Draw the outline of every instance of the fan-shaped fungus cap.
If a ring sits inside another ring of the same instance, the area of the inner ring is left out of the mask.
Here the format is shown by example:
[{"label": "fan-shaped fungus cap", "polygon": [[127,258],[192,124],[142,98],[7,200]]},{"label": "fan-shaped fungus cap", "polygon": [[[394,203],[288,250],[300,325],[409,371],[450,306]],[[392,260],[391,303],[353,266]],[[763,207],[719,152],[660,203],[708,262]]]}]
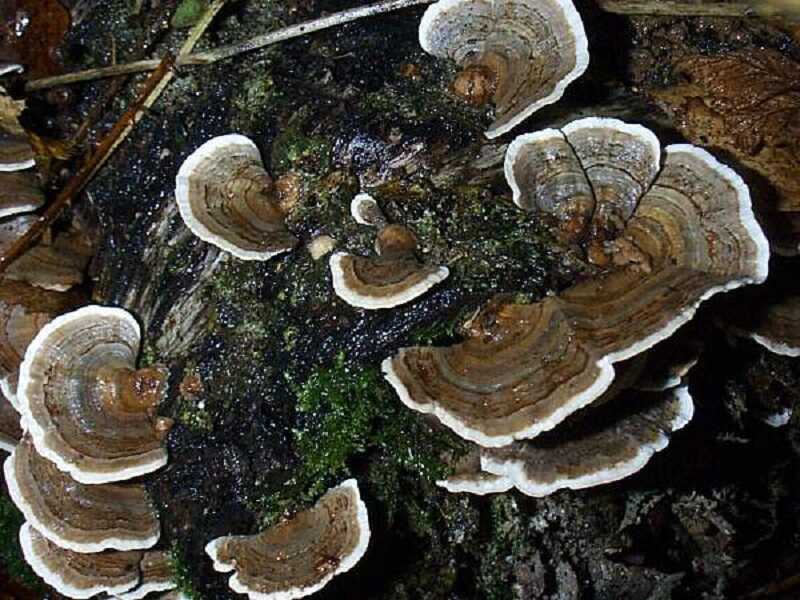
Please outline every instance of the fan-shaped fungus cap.
[{"label": "fan-shaped fungus cap", "polygon": [[389,308],[409,302],[422,295],[435,285],[446,279],[449,274],[449,268],[427,266],[417,260],[414,254],[416,240],[413,234],[407,228],[397,225],[388,225],[379,232],[376,242],[377,257],[362,257],[338,251],[332,255],[329,261],[334,289],[337,295],[351,305],[366,309],[378,309]]},{"label": "fan-shaped fungus cap", "polygon": [[351,215],[355,221],[359,224],[370,226],[385,226],[386,220],[376,200],[370,195],[366,193],[360,193],[355,196],[351,202]]},{"label": "fan-shaped fungus cap", "polygon": [[[12,263],[4,273],[6,279],[25,282],[47,290],[65,291],[82,282],[84,273],[92,254],[90,243],[84,234],[78,231],[67,231],[56,235],[54,239],[41,241]],[[36,215],[19,215],[0,223],[0,252],[3,251],[24,234],[37,219]]]},{"label": "fan-shaped fungus cap", "polygon": [[11,73],[18,73],[23,71],[23,67],[20,64],[3,61],[0,61],[0,76],[5,75]]},{"label": "fan-shaped fungus cap", "polygon": [[[692,400],[685,385],[658,393],[631,392],[614,400],[612,404],[597,409],[598,414],[564,435],[563,441],[549,440],[517,442],[505,448],[484,450],[481,459],[481,466],[484,471],[507,479],[524,494],[538,497],[547,495],[564,488],[579,489],[605,484],[624,478],[642,469],[654,454],[668,446],[669,434],[682,428],[692,419],[694,409]],[[558,435],[560,430],[550,435]]]},{"label": "fan-shaped fungus cap", "polygon": [[[734,172],[697,147],[678,145],[667,148],[663,168],[638,202],[620,237],[611,242],[610,269],[531,306],[512,305],[488,312],[464,342],[447,348],[407,348],[385,361],[382,370],[406,406],[435,416],[461,436],[486,447],[498,447],[545,432],[602,394],[614,379],[613,363],[631,358],[672,335],[680,326],[690,320],[699,304],[711,296],[749,283],[760,283],[767,277],[768,245],[752,214],[747,186]],[[526,149],[516,148],[517,160],[526,160]],[[537,138],[532,140],[533,151],[541,155]]]},{"label": "fan-shaped fungus cap", "polygon": [[36,574],[59,593],[70,598],[85,599],[100,593],[119,594],[131,589],[138,583],[140,576],[139,565],[142,555],[140,551],[107,551],[102,553],[88,554],[77,553],[58,547],[38,532],[31,524],[26,522],[21,527],[19,537],[24,557]]},{"label": "fan-shaped fungus cap", "polygon": [[215,539],[206,545],[206,552],[212,559],[216,570],[222,572],[236,571],[229,581],[230,588],[239,593],[248,594],[252,600],[289,600],[307,596],[321,589],[335,576],[353,568],[366,551],[370,535],[367,511],[361,499],[356,481],[351,479],[330,490],[312,507],[256,535],[250,536],[228,536]]},{"label": "fan-shaped fungus cap", "polygon": [[588,235],[597,243],[616,237],[624,228],[642,196],[650,187],[660,168],[660,144],[654,134],[642,126],[628,124],[615,119],[585,118],[571,123],[561,130],[550,129],[517,137],[508,148],[505,163],[506,178],[513,192],[514,202],[523,209],[538,213],[555,222],[557,233],[562,240],[572,242],[585,241]]},{"label": "fan-shaped fungus cap", "polygon": [[534,440],[517,442],[505,447],[488,449],[475,447],[469,453],[470,460],[446,480],[436,483],[449,491],[482,494],[500,492],[515,487],[525,494],[538,497],[548,495],[562,488],[579,489],[609,483],[628,476],[643,468],[654,454],[666,447],[671,433],[682,428],[691,420],[694,410],[692,399],[684,385],[657,392],[645,392],[629,387],[603,403],[599,401],[577,418],[571,419],[554,431]]},{"label": "fan-shaped fungus cap", "polygon": [[95,306],[87,306],[56,318],[43,327],[28,347],[20,371],[18,390],[19,404],[37,451],[81,483],[94,484],[124,480],[157,470],[167,462],[167,454],[161,443],[165,433],[160,420],[153,415],[161,394],[165,374],[154,368],[135,370],[140,341],[140,331],[136,320],[123,309]]},{"label": "fan-shaped fungus cap", "polygon": [[131,590],[116,596],[117,600],[140,600],[151,593],[168,591],[176,588],[171,560],[167,552],[160,551],[151,551],[144,554],[139,566],[141,574],[139,585]]},{"label": "fan-shaped fungus cap", "polygon": [[739,311],[735,314],[728,315],[726,322],[727,329],[735,334],[752,339],[771,352],[786,356],[795,357],[800,356],[800,295],[792,294],[781,294],[778,298],[772,297],[761,299],[761,303],[750,303],[747,311]]},{"label": "fan-shaped fungus cap", "polygon": [[5,479],[12,499],[28,521],[45,537],[60,547],[80,553],[93,553],[108,549],[129,550],[149,548],[159,539],[159,518],[142,484],[115,484],[85,485],[79,483],[37,453],[28,435],[18,445],[4,464]]},{"label": "fan-shaped fungus cap", "polygon": [[179,170],[176,181],[176,199],[181,216],[188,227],[199,238],[224,250],[243,260],[264,260],[293,248],[298,240],[286,230],[283,213],[274,194],[272,179],[264,169],[259,150],[252,141],[242,135],[232,134],[214,138],[203,144],[186,159]]},{"label": "fan-shaped fungus cap", "polygon": [[26,349],[40,329],[54,317],[72,308],[83,300],[79,293],[56,293],[14,281],[2,280],[0,284],[0,388],[11,403],[17,407],[16,393],[19,368]]},{"label": "fan-shaped fungus cap", "polygon": [[560,99],[566,87],[586,71],[589,60],[587,38],[579,15],[570,0],[440,0],[427,9],[419,28],[420,44],[425,51],[435,56],[454,60],[463,70],[454,83],[454,91],[473,104],[480,104],[491,98],[495,105],[496,117],[486,134],[490,139],[507,132],[539,109]]},{"label": "fan-shaped fungus cap", "polygon": [[12,452],[22,436],[22,430],[20,424],[20,415],[4,394],[0,391],[0,449],[8,452]]},{"label": "fan-shaped fungus cap", "polygon": [[36,175],[33,171],[23,171],[8,173],[0,173],[0,218],[36,210],[44,204],[45,197]]}]

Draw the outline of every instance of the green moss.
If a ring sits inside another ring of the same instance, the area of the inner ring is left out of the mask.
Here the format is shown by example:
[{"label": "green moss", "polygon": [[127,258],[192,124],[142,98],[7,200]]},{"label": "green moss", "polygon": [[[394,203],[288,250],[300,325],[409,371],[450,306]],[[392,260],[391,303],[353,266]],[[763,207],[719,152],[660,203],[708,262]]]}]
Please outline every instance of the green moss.
[{"label": "green moss", "polygon": [[211,431],[213,424],[211,416],[204,408],[200,408],[195,402],[186,399],[182,399],[179,405],[177,418],[183,424],[193,431]]},{"label": "green moss", "polygon": [[374,480],[376,496],[386,503],[390,512],[396,511],[401,482],[408,478],[430,485],[449,471],[439,458],[445,453],[460,453],[464,445],[452,434],[432,431],[423,420],[396,400],[376,367],[348,363],[344,355],[339,355],[330,367],[316,369],[302,385],[289,380],[297,396],[298,427],[293,431],[295,447],[300,463],[286,484],[279,492],[260,499],[257,508],[265,524],[273,522],[288,510],[311,502],[325,491],[351,474],[354,460],[360,458],[371,461],[370,474],[379,474]]},{"label": "green moss", "polygon": [[319,174],[324,174],[329,170],[331,162],[331,146],[327,139],[323,137],[303,134],[299,126],[290,126],[283,130],[274,141],[272,149],[272,168],[275,174],[279,174],[294,169],[313,172]]},{"label": "green moss", "polygon": [[204,600],[202,595],[195,586],[191,576],[192,570],[187,563],[187,561],[185,549],[176,543],[170,549],[169,553],[171,566],[173,574],[173,579],[177,586],[177,591],[182,593],[191,600]]},{"label": "green moss", "polygon": [[11,577],[21,583],[37,591],[43,590],[42,583],[29,567],[23,556],[18,541],[18,532],[24,521],[24,517],[6,496],[0,496],[0,541],[0,561],[5,572]]},{"label": "green moss", "polygon": [[178,28],[187,28],[193,26],[200,18],[208,6],[208,0],[182,0],[176,9],[171,21],[172,26]]}]

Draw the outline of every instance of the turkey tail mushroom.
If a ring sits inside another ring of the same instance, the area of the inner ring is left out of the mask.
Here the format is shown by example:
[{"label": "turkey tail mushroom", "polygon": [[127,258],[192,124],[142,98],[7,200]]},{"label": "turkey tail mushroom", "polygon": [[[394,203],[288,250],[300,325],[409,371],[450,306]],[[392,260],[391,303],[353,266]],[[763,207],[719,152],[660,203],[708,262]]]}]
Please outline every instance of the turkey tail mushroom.
[{"label": "turkey tail mushroom", "polygon": [[181,166],[176,179],[176,199],[181,216],[188,228],[200,239],[230,253],[240,259],[263,261],[293,248],[298,240],[285,229],[284,214],[276,197],[272,180],[264,168],[259,150],[252,141],[242,135],[230,134],[211,139],[192,153]]},{"label": "turkey tail mushroom", "polygon": [[415,257],[416,239],[411,231],[401,225],[387,225],[379,231],[376,242],[377,257],[364,257],[342,252],[333,253],[329,261],[334,290],[338,296],[353,306],[371,310],[391,308],[414,300],[449,276],[449,269],[444,266],[438,267],[425,265]]},{"label": "turkey tail mushroom", "polygon": [[[536,304],[492,307],[462,343],[446,348],[409,347],[383,362],[383,371],[403,402],[412,409],[434,415],[461,436],[486,447],[498,447],[545,432],[604,393],[615,377],[613,363],[632,358],[668,337],[691,318],[700,304],[714,294],[765,281],[770,250],[752,212],[748,189],[739,176],[700,148],[684,145],[668,146],[661,170],[651,164],[642,173],[659,170],[652,182],[628,172],[630,165],[657,161],[650,136],[637,135],[642,149],[616,158],[611,149],[633,129],[615,121],[587,119],[562,129],[566,141],[576,132],[591,133],[590,143],[576,142],[577,154],[543,151],[539,144],[550,144],[555,135],[529,137],[512,148],[514,155],[507,170],[516,197],[526,194],[527,179],[519,175],[516,168],[533,169],[542,156],[551,161],[593,165],[588,156],[604,157],[615,164],[583,171],[586,179],[609,180],[603,187],[602,197],[608,206],[634,207],[619,236],[605,242],[608,269]],[[568,198],[573,189],[584,195],[585,187],[573,185],[575,176],[566,177],[567,192],[556,198]],[[547,193],[549,186],[534,186],[534,194]],[[606,129],[609,147],[604,146],[602,131]],[[550,169],[556,173],[564,171],[557,164]],[[529,205],[541,206],[535,195]]]},{"label": "turkey tail mushroom", "polygon": [[330,490],[312,507],[258,534],[250,536],[227,536],[215,539],[207,544],[206,551],[213,561],[215,570],[222,572],[234,572],[229,581],[230,588],[237,593],[246,594],[253,600],[289,600],[304,597],[319,591],[335,576],[353,568],[365,553],[369,542],[370,531],[366,507],[362,501],[356,481],[351,479]]},{"label": "turkey tail mushroom", "polygon": [[135,369],[140,343],[140,329],[135,319],[122,309],[90,305],[60,316],[45,325],[29,345],[20,369],[18,392],[19,405],[37,451],[80,483],[93,484],[120,481],[154,471],[166,464],[167,454],[162,442],[166,432],[163,421],[155,416],[155,408],[161,397],[165,376],[159,368]]}]

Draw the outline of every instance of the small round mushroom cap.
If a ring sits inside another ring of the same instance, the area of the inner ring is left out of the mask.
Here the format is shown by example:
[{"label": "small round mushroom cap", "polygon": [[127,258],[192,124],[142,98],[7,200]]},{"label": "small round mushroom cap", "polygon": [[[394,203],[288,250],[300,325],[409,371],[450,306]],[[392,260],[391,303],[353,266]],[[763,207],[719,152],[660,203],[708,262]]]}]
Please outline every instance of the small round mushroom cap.
[{"label": "small round mushroom cap", "polygon": [[22,436],[22,431],[20,423],[20,416],[15,408],[3,393],[0,393],[0,449],[10,453],[13,451]]},{"label": "small round mushroom cap", "polygon": [[137,321],[125,310],[98,306],[87,306],[56,318],[42,328],[28,347],[20,371],[18,390],[19,404],[37,451],[80,483],[93,484],[120,481],[151,472],[166,464],[167,454],[162,442],[165,433],[154,413],[162,392],[164,374],[158,369],[135,369],[140,342],[140,331]]},{"label": "small round mushroom cap", "polygon": [[454,60],[464,71],[454,84],[455,91],[472,103],[478,103],[491,96],[495,105],[496,117],[486,134],[491,139],[507,132],[539,109],[560,99],[566,87],[586,71],[589,60],[587,39],[580,17],[571,0],[440,0],[428,8],[422,19],[419,30],[420,44],[425,51],[435,56]]},{"label": "small round mushroom cap", "polygon": [[171,561],[167,552],[159,551],[151,551],[145,553],[140,563],[141,578],[138,586],[126,592],[116,596],[117,600],[139,600],[153,593],[174,590],[177,586],[174,579],[174,574]]},{"label": "small round mushroom cap", "polygon": [[[470,333],[466,341],[447,348],[407,348],[385,361],[382,369],[404,403],[417,411],[433,414],[462,437],[487,447],[506,446],[515,440],[531,438],[558,425],[568,415],[596,400],[614,380],[614,363],[634,357],[667,338],[691,319],[700,303],[718,293],[749,284],[760,283],[766,278],[769,252],[765,238],[753,216],[748,189],[739,176],[699,148],[686,145],[668,146],[663,166],[649,186],[642,186],[640,178],[631,176],[629,185],[645,190],[619,237],[610,241],[609,268],[597,276],[578,282],[558,295],[529,306],[507,306]],[[615,186],[608,186],[608,197],[629,198]],[[527,150],[517,148],[518,160],[526,161]],[[534,137],[532,153],[542,154]]]},{"label": "small round mushroom cap", "polygon": [[229,536],[218,538],[207,544],[206,551],[214,562],[214,568],[221,573],[235,571],[229,581],[230,588],[238,593],[247,594],[253,600],[290,600],[307,596],[321,589],[335,576],[353,568],[366,551],[369,542],[370,532],[366,507],[362,501],[356,481],[351,479],[330,490],[312,507],[256,535],[250,536]]},{"label": "small round mushroom cap", "polygon": [[377,202],[370,194],[364,193],[360,193],[355,196],[351,202],[351,215],[358,224],[370,226],[381,226],[386,223],[386,219]]},{"label": "small round mushroom cap", "polygon": [[82,301],[82,296],[77,293],[59,293],[48,291],[22,283],[2,279],[0,283],[0,389],[16,408],[17,404],[16,395],[19,367],[27,347],[41,328],[54,317],[72,308]]},{"label": "small round mushroom cap", "polygon": [[632,392],[614,400],[613,405],[601,407],[591,419],[586,419],[571,431],[562,433],[560,429],[550,434],[551,439],[517,442],[505,448],[484,450],[480,465],[485,472],[510,480],[521,493],[536,497],[546,496],[560,489],[581,489],[617,481],[642,469],[656,453],[668,445],[670,434],[682,428],[691,420],[694,410],[692,399],[685,385],[659,393]]},{"label": "small round mushroom cap", "polygon": [[341,252],[333,253],[329,261],[334,290],[338,296],[351,305],[370,310],[389,308],[411,302],[448,277],[449,268],[426,266],[413,255],[417,240],[407,228],[397,225],[390,225],[380,230],[376,243],[377,257],[363,257]]},{"label": "small round mushroom cap", "polygon": [[44,204],[45,198],[36,174],[32,171],[22,171],[18,172],[0,172],[0,219],[12,215],[34,211]]},{"label": "small round mushroom cap", "polygon": [[137,551],[109,551],[92,554],[83,554],[60,548],[42,535],[29,523],[25,522],[20,529],[19,538],[24,557],[35,573],[60,594],[70,598],[85,599],[100,593],[119,594],[127,591],[136,586],[140,578],[139,565],[143,553]]},{"label": "small round mushroom cap", "polygon": [[80,484],[37,453],[30,439],[27,435],[16,447],[4,464],[4,474],[11,498],[29,522],[46,538],[61,547],[79,553],[96,553],[107,549],[134,550],[149,548],[157,542],[159,537],[159,520],[151,501],[142,484],[111,484],[89,485]]},{"label": "small round mushroom cap", "polygon": [[[3,276],[7,279],[28,283],[44,289],[56,291],[65,291],[82,282],[84,277],[84,272],[92,255],[91,245],[87,237],[79,231],[73,230],[60,233],[51,240],[39,242],[10,265]],[[28,230],[37,219],[35,215],[17,215],[0,223],[0,251],[4,251]]]},{"label": "small round mushroom cap", "polygon": [[197,237],[226,251],[243,260],[264,260],[292,249],[298,241],[286,229],[283,213],[276,199],[271,178],[264,168],[259,151],[253,142],[242,135],[232,134],[213,138],[201,146],[185,160],[178,173],[176,181],[176,199],[180,213],[186,225]]}]

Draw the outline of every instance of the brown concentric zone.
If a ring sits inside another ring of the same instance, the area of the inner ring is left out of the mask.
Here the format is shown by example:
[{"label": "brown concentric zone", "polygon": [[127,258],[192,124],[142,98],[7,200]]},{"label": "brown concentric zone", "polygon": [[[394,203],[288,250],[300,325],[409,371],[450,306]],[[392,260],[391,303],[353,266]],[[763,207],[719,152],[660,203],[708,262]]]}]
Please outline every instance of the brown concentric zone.
[{"label": "brown concentric zone", "polygon": [[17,445],[6,469],[7,478],[13,480],[9,485],[14,487],[12,496],[29,521],[33,522],[41,533],[59,545],[80,552],[96,552],[106,548],[130,549],[151,547],[159,538],[159,520],[151,501],[142,484],[110,484],[82,485],[37,453],[28,436]]}]

